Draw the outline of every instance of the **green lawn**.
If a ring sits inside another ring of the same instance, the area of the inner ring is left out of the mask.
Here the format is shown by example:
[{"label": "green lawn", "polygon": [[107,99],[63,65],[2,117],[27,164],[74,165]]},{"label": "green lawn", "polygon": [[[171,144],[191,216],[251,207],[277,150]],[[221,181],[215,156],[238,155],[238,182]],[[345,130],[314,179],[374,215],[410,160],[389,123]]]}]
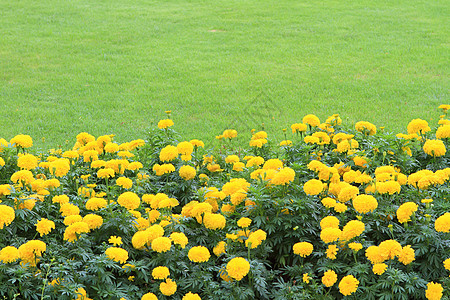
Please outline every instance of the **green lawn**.
[{"label": "green lawn", "polygon": [[0,0],[0,136],[9,139],[19,133],[30,134],[39,146],[43,146],[41,138],[46,137],[45,146],[63,145],[67,139],[72,143],[77,133],[87,131],[95,135],[114,133],[119,141],[145,137],[146,131],[165,115],[164,110],[172,110],[176,129],[187,139],[198,138],[208,141],[228,127],[235,128],[247,137],[249,129],[265,127],[272,137],[281,140],[281,129],[301,120],[305,114],[313,113],[323,119],[337,112],[348,125],[360,120],[370,121],[391,131],[404,131],[410,119],[422,118],[435,123],[440,113],[436,106],[449,102],[449,2],[442,0],[355,1],[247,0],[185,1],[177,0],[153,1],[134,0],[110,1],[88,0],[62,1]]}]

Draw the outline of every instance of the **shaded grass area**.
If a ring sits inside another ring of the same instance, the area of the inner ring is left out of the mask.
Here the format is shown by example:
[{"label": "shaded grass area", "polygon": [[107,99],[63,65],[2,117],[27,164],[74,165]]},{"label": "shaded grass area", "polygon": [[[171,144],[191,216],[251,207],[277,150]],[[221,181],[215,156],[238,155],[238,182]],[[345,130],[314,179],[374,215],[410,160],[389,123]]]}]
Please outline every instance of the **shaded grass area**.
[{"label": "shaded grass area", "polygon": [[281,129],[300,121],[305,114],[314,113],[323,120],[332,113],[339,113],[347,125],[363,119],[393,131],[404,131],[408,122],[417,117],[436,123],[438,115],[437,105],[448,102],[448,22],[449,5],[447,1],[346,1],[304,1],[282,0],[275,3],[271,1],[127,1],[12,1],[0,0],[0,120],[0,136],[9,139],[19,133],[31,134],[39,145],[45,136],[47,145],[64,144],[67,138],[71,143],[78,132],[87,131],[95,135],[115,133],[120,141],[143,137],[149,128],[165,117],[164,110],[172,110],[176,129],[186,138],[200,138],[207,142],[231,126],[249,137],[249,129],[263,127],[277,139],[283,138]]}]

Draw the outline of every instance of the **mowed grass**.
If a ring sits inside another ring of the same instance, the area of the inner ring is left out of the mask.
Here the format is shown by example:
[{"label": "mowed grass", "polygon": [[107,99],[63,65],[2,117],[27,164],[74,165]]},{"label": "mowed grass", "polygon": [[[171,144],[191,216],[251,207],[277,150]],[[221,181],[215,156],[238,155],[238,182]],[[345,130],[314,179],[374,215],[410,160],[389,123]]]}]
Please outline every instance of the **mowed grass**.
[{"label": "mowed grass", "polygon": [[38,146],[64,145],[68,139],[71,146],[77,133],[85,131],[95,135],[115,134],[120,142],[144,137],[150,127],[154,127],[159,119],[165,118],[164,110],[171,110],[176,129],[186,139],[199,138],[209,143],[226,128],[235,128],[247,139],[252,128],[260,129],[264,127],[275,140],[283,139],[282,129],[300,121],[305,114],[313,113],[323,119],[337,112],[348,125],[364,119],[393,132],[405,131],[407,122],[419,117],[435,124],[440,113],[436,106],[449,102],[449,29],[448,24],[449,2],[444,0],[354,1],[242,0],[190,1],[170,0],[160,1],[124,0],[118,1],[0,0],[0,136],[9,139],[18,133],[31,134]]}]

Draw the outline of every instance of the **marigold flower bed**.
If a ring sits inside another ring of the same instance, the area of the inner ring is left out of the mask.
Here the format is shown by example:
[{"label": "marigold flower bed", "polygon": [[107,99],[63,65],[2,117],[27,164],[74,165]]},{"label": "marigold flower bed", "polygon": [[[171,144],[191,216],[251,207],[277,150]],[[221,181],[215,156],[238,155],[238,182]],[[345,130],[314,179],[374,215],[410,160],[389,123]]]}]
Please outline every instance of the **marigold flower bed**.
[{"label": "marigold flower bed", "polygon": [[284,141],[271,141],[264,131],[253,131],[246,146],[236,141],[238,132],[229,128],[218,136],[222,146],[205,150],[204,142],[198,140],[184,141],[172,129],[174,124],[170,117],[160,121],[145,139],[118,144],[111,135],[96,137],[84,132],[79,134],[72,149],[52,149],[47,152],[34,153],[32,137],[19,134],[10,140],[0,139],[0,296],[12,299],[334,299],[348,298],[379,299],[447,299],[450,295],[450,153],[450,121],[446,115],[450,105],[440,105],[444,113],[434,127],[419,119],[412,120],[407,127],[407,133],[392,134],[368,122],[357,122],[354,128],[345,127],[337,114],[322,122],[314,115],[306,115],[300,123],[293,124]]}]

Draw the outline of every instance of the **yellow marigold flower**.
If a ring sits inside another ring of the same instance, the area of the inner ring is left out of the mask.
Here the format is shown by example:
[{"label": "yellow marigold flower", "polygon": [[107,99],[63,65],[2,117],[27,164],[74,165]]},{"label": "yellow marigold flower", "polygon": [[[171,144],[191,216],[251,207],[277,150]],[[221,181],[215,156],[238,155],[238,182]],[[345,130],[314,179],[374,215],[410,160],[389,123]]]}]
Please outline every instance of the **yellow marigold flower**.
[{"label": "yellow marigold flower", "polygon": [[111,247],[107,249],[106,249],[105,253],[108,258],[116,262],[122,263],[122,264],[126,263],[127,260],[129,256],[128,257],[128,252],[124,249],[116,247]]},{"label": "yellow marigold flower", "polygon": [[450,232],[450,212],[449,214],[448,212],[443,215],[437,218],[435,222],[435,230],[439,232],[443,232],[446,233]]},{"label": "yellow marigold flower", "polygon": [[34,267],[39,260],[38,257],[42,257],[42,253],[46,251],[46,245],[44,242],[37,240],[30,240],[18,248],[19,256],[19,257],[24,263],[29,264]]},{"label": "yellow marigold flower", "polygon": [[170,119],[163,119],[158,122],[158,128],[162,129],[166,129],[174,125],[174,122]]},{"label": "yellow marigold flower", "polygon": [[5,263],[10,263],[14,262],[19,259],[19,253],[18,249],[12,246],[7,246],[0,250],[0,262]]},{"label": "yellow marigold flower", "polygon": [[384,263],[376,263],[378,264],[374,264],[372,269],[373,273],[377,275],[381,275],[386,271],[387,267],[388,266]]},{"label": "yellow marigold flower", "polygon": [[438,283],[431,282],[427,284],[427,288],[425,294],[425,295],[428,300],[438,300],[442,298],[443,294],[443,289],[442,285]]},{"label": "yellow marigold flower", "polygon": [[164,165],[155,164],[152,168],[152,169],[155,173],[157,176],[161,176],[165,174],[170,173],[175,171],[175,167],[171,164],[162,164]]},{"label": "yellow marigold flower", "polygon": [[60,210],[62,216],[67,217],[65,216],[75,215],[79,215],[80,212],[79,207],[71,203],[65,203],[61,205]]},{"label": "yellow marigold flower", "polygon": [[198,294],[194,294],[191,292],[189,292],[183,296],[182,300],[201,300],[201,298]]},{"label": "yellow marigold flower", "polygon": [[[5,164],[5,162],[3,158],[1,156],[0,159],[0,167],[3,167]],[[1,149],[0,147],[0,151],[1,153]]]},{"label": "yellow marigold flower", "polygon": [[232,129],[226,129],[228,130],[224,130],[223,134],[222,132],[222,137],[225,138],[231,139],[237,137],[237,133],[238,134],[236,130]]},{"label": "yellow marigold flower", "polygon": [[423,134],[431,130],[429,126],[428,125],[427,121],[420,119],[413,119],[407,126],[407,128],[408,134],[412,134],[419,133]]},{"label": "yellow marigold flower", "polygon": [[267,236],[267,233],[260,229],[256,230],[256,231],[249,234],[247,239],[245,242],[246,247],[249,247],[249,245],[251,249],[254,249],[261,245],[262,241],[266,240]]},{"label": "yellow marigold flower", "polygon": [[411,262],[415,260],[415,253],[414,249],[412,249],[410,245],[408,245],[403,247],[399,255],[398,256],[398,260],[405,265],[407,265],[411,263]]},{"label": "yellow marigold flower", "polygon": [[179,151],[178,153],[177,147],[170,145],[167,146],[161,149],[159,156],[159,157],[162,162],[175,160],[174,159],[178,157]]},{"label": "yellow marigold flower", "polygon": [[338,251],[338,247],[335,245],[330,245],[327,247],[326,254],[327,258],[332,260],[336,259],[336,256]]},{"label": "yellow marigold flower", "polygon": [[117,203],[122,206],[129,210],[134,210],[139,207],[140,203],[140,199],[139,196],[132,192],[125,192],[120,195],[117,200]]},{"label": "yellow marigold flower", "polygon": [[376,187],[377,191],[381,194],[387,194],[394,195],[392,194],[397,193],[399,194],[401,190],[401,185],[396,181],[387,181],[385,182],[377,182]]},{"label": "yellow marigold flower", "polygon": [[[88,200],[85,205],[86,209],[95,211],[99,209],[104,208],[107,206],[107,201],[105,200],[106,199],[93,197]],[[68,199],[67,200],[68,202]]]},{"label": "yellow marigold flower", "polygon": [[83,218],[79,215],[71,215],[66,217],[65,216],[63,223],[67,226],[68,226],[77,222],[81,222]]},{"label": "yellow marigold flower", "polygon": [[55,229],[55,223],[52,221],[45,218],[40,219],[35,225],[36,227],[36,231],[39,232],[39,233],[41,237],[44,235],[48,234],[53,229]]},{"label": "yellow marigold flower", "polygon": [[104,147],[104,151],[108,153],[115,153],[119,151],[119,145],[115,143],[111,142],[108,142]]},{"label": "yellow marigold flower", "polygon": [[446,125],[441,126],[437,129],[436,134],[436,138],[438,139],[442,139],[449,138],[450,136],[450,124],[446,124]]},{"label": "yellow marigold flower", "polygon": [[333,208],[336,204],[336,200],[332,198],[327,197],[323,199],[322,198],[321,202],[325,207],[329,208]]},{"label": "yellow marigold flower", "polygon": [[204,143],[200,140],[196,139],[194,139],[189,142],[195,147],[204,147]]},{"label": "yellow marigold flower", "polygon": [[242,228],[246,228],[249,227],[252,221],[250,218],[243,217],[241,218],[237,221],[237,225]]},{"label": "yellow marigold flower", "polygon": [[152,250],[157,251],[155,252],[161,253],[169,251],[171,247],[171,242],[170,238],[166,237],[157,237],[151,242],[151,246]]},{"label": "yellow marigold flower", "polygon": [[130,189],[131,188],[133,184],[132,180],[126,177],[119,177],[118,179],[117,177],[116,184],[118,186],[120,186],[126,189]]},{"label": "yellow marigold flower", "polygon": [[417,211],[418,207],[418,206],[416,203],[412,202],[407,202],[403,204],[397,209],[397,210],[396,214],[399,222],[402,223],[404,223],[410,221],[411,216]]},{"label": "yellow marigold flower", "polygon": [[190,142],[184,141],[185,142],[180,142],[177,146],[178,153],[182,154],[183,155],[191,155],[194,149],[194,147]]},{"label": "yellow marigold flower", "polygon": [[446,154],[446,149],[445,145],[442,140],[428,140],[424,143],[423,148],[424,152],[429,155],[434,157],[438,157],[443,156]]},{"label": "yellow marigold flower", "polygon": [[20,155],[17,160],[17,166],[22,169],[31,170],[35,169],[38,165],[38,158],[31,154],[23,154],[25,155]]},{"label": "yellow marigold flower", "polygon": [[187,181],[188,180],[194,179],[196,175],[196,170],[194,167],[187,165],[185,165],[180,167],[179,172],[180,177]]},{"label": "yellow marigold flower", "polygon": [[326,228],[339,228],[339,224],[340,222],[338,218],[334,216],[327,216],[323,218],[320,223],[320,226],[322,230]]},{"label": "yellow marigold flower", "polygon": [[213,249],[213,253],[218,257],[223,254],[226,253],[226,245],[227,245],[225,241],[221,241],[216,244],[216,245]]},{"label": "yellow marigold flower", "polygon": [[294,181],[295,175],[295,171],[292,169],[288,167],[287,167],[280,169],[273,177],[270,182],[275,185],[285,185],[289,183]]},{"label": "yellow marigold flower", "polygon": [[365,227],[364,223],[358,220],[352,220],[347,223],[344,227],[342,231],[342,240],[345,241],[349,241],[354,238],[360,235],[364,232],[365,228]]},{"label": "yellow marigold flower", "polygon": [[381,250],[378,246],[371,246],[366,249],[366,254],[365,252],[366,257],[370,260],[372,264],[382,263],[383,262],[388,258],[383,256],[382,257]]},{"label": "yellow marigold flower", "polygon": [[323,242],[327,243],[331,243],[336,241],[341,237],[342,233],[340,229],[338,228],[327,227],[327,228],[322,229],[320,236]]},{"label": "yellow marigold flower", "polygon": [[[142,163],[138,162],[132,162],[128,164],[127,167],[128,170],[132,170],[135,171],[143,168],[143,167]],[[142,176],[144,174],[139,173],[138,175]],[[138,179],[142,179],[144,178],[140,178]]]},{"label": "yellow marigold flower", "polygon": [[363,214],[368,213],[373,211],[378,207],[378,203],[375,197],[374,197],[370,195],[357,195],[353,200],[353,206],[358,213],[362,213]]},{"label": "yellow marigold flower", "polygon": [[28,148],[33,146],[33,142],[31,137],[29,135],[25,135],[22,134],[18,135],[17,135],[10,140],[10,144],[14,146],[15,147]]},{"label": "yellow marigold flower", "polygon": [[109,243],[114,245],[115,246],[120,246],[123,242],[122,243],[122,238],[120,237],[115,236],[111,236],[108,241]]},{"label": "yellow marigold flower", "polygon": [[302,277],[303,282],[307,283],[307,284],[309,283],[311,278],[308,273],[304,273]]},{"label": "yellow marigold flower", "polygon": [[90,230],[96,229],[100,227],[103,223],[103,219],[101,216],[93,214],[89,214],[85,216],[84,216],[82,220],[84,222],[87,224],[88,224]]},{"label": "yellow marigold flower", "polygon": [[11,180],[12,182],[20,184],[18,185],[21,186],[22,186],[23,183],[27,185],[28,184],[30,184],[35,180],[32,173],[28,170],[20,170],[22,171],[18,171],[13,174],[12,173]]},{"label": "yellow marigold flower", "polygon": [[352,293],[356,292],[357,288],[358,288],[359,282],[353,275],[348,275],[344,277],[343,277],[339,284],[339,287],[340,293],[344,295],[345,296],[351,295]]},{"label": "yellow marigold flower", "polygon": [[323,190],[323,183],[319,180],[315,179],[311,179],[304,184],[303,189],[307,195],[316,195],[320,194]]},{"label": "yellow marigold flower", "polygon": [[345,187],[341,189],[338,195],[338,200],[341,202],[346,202],[353,199],[359,194],[359,190],[357,187],[349,185],[350,186]]},{"label": "yellow marigold flower", "polygon": [[363,248],[362,244],[360,243],[353,242],[348,244],[349,248],[356,252],[357,252]]},{"label": "yellow marigold flower", "polygon": [[326,287],[330,287],[334,285],[336,283],[337,279],[337,274],[332,270],[327,270],[324,274],[322,278],[322,282]]},{"label": "yellow marigold flower", "polygon": [[154,268],[152,271],[152,276],[153,278],[159,280],[157,279],[163,280],[161,279],[166,279],[170,274],[169,270],[167,267],[163,266],[161,266]]},{"label": "yellow marigold flower", "polygon": [[237,162],[233,164],[233,170],[236,171],[240,172],[243,171],[243,170],[245,166],[246,165],[242,162]]},{"label": "yellow marigold flower", "polygon": [[151,293],[147,293],[143,295],[141,299],[142,300],[158,300],[157,296],[155,294]]},{"label": "yellow marigold flower", "polygon": [[375,128],[377,127],[369,122],[364,121],[360,121],[355,124],[355,129],[360,132],[364,133],[366,135],[372,135],[376,134],[377,129]]},{"label": "yellow marigold flower", "polygon": [[63,239],[68,241],[69,242],[73,242],[77,240],[78,238],[77,234],[87,233],[90,231],[89,227],[87,223],[80,221],[82,222],[76,222],[68,226],[65,230]]},{"label": "yellow marigold flower", "polygon": [[301,257],[305,257],[310,255],[311,254],[313,250],[313,246],[311,243],[305,242],[300,242],[293,245],[293,250],[294,254],[300,255]]},{"label": "yellow marigold flower", "polygon": [[321,125],[320,124],[320,119],[316,116],[312,114],[307,114],[309,115],[304,116],[302,120],[303,123],[306,124],[307,124],[313,127]]},{"label": "yellow marigold flower", "polygon": [[347,206],[343,203],[336,203],[333,208],[336,212],[341,213],[345,212],[347,210]]},{"label": "yellow marigold flower", "polygon": [[305,132],[307,129],[307,125],[302,123],[296,123],[291,125],[292,133]]},{"label": "yellow marigold flower", "polygon": [[178,232],[172,232],[169,238],[171,239],[173,243],[179,245],[184,249],[185,247],[188,243],[188,239],[185,235],[184,233]]},{"label": "yellow marigold flower", "polygon": [[115,176],[115,172],[114,169],[110,168],[104,168],[106,169],[101,169],[97,171],[97,177],[100,178],[106,179],[109,178],[113,178]]},{"label": "yellow marigold flower", "polygon": [[191,248],[188,253],[188,258],[193,262],[201,263],[202,262],[206,262],[208,261],[210,257],[210,253],[209,251],[206,247],[202,246],[198,246]]},{"label": "yellow marigold flower", "polygon": [[66,195],[57,195],[52,198],[52,203],[59,203],[61,205],[67,203],[69,203],[70,200],[68,196]]},{"label": "yellow marigold flower", "polygon": [[203,224],[204,224],[206,228],[214,230],[218,229],[222,229],[225,227],[226,223],[226,219],[223,215],[219,214],[206,213],[204,216],[203,220]]},{"label": "yellow marigold flower", "polygon": [[225,160],[226,163],[233,164],[240,161],[239,157],[236,155],[230,155],[226,157]]},{"label": "yellow marigold flower", "polygon": [[153,223],[157,221],[157,220],[160,216],[160,212],[158,210],[154,209],[153,209],[149,211],[148,212],[148,219],[150,223]]},{"label": "yellow marigold flower", "polygon": [[162,294],[166,296],[170,296],[174,294],[175,293],[177,289],[177,285],[176,282],[169,278],[167,278],[165,282],[161,282],[160,285],[160,290]]},{"label": "yellow marigold flower", "polygon": [[381,242],[379,246],[378,246],[381,256],[387,259],[394,259],[394,258],[399,256],[402,250],[402,246],[397,241],[393,240],[386,240],[382,242]]},{"label": "yellow marigold flower", "polygon": [[290,140],[284,140],[280,142],[279,145],[280,146],[290,146],[292,145],[292,141]]},{"label": "yellow marigold flower", "polygon": [[3,229],[4,226],[6,226],[10,225],[15,218],[15,212],[13,208],[9,206],[1,204],[0,205],[0,229]]},{"label": "yellow marigold flower", "polygon": [[443,263],[444,264],[444,268],[450,271],[450,258],[446,259]]},{"label": "yellow marigold flower", "polygon": [[228,262],[226,266],[226,270],[229,276],[234,279],[238,281],[242,280],[248,273],[250,269],[250,265],[248,261],[245,259],[241,257],[237,257],[232,259]]}]

